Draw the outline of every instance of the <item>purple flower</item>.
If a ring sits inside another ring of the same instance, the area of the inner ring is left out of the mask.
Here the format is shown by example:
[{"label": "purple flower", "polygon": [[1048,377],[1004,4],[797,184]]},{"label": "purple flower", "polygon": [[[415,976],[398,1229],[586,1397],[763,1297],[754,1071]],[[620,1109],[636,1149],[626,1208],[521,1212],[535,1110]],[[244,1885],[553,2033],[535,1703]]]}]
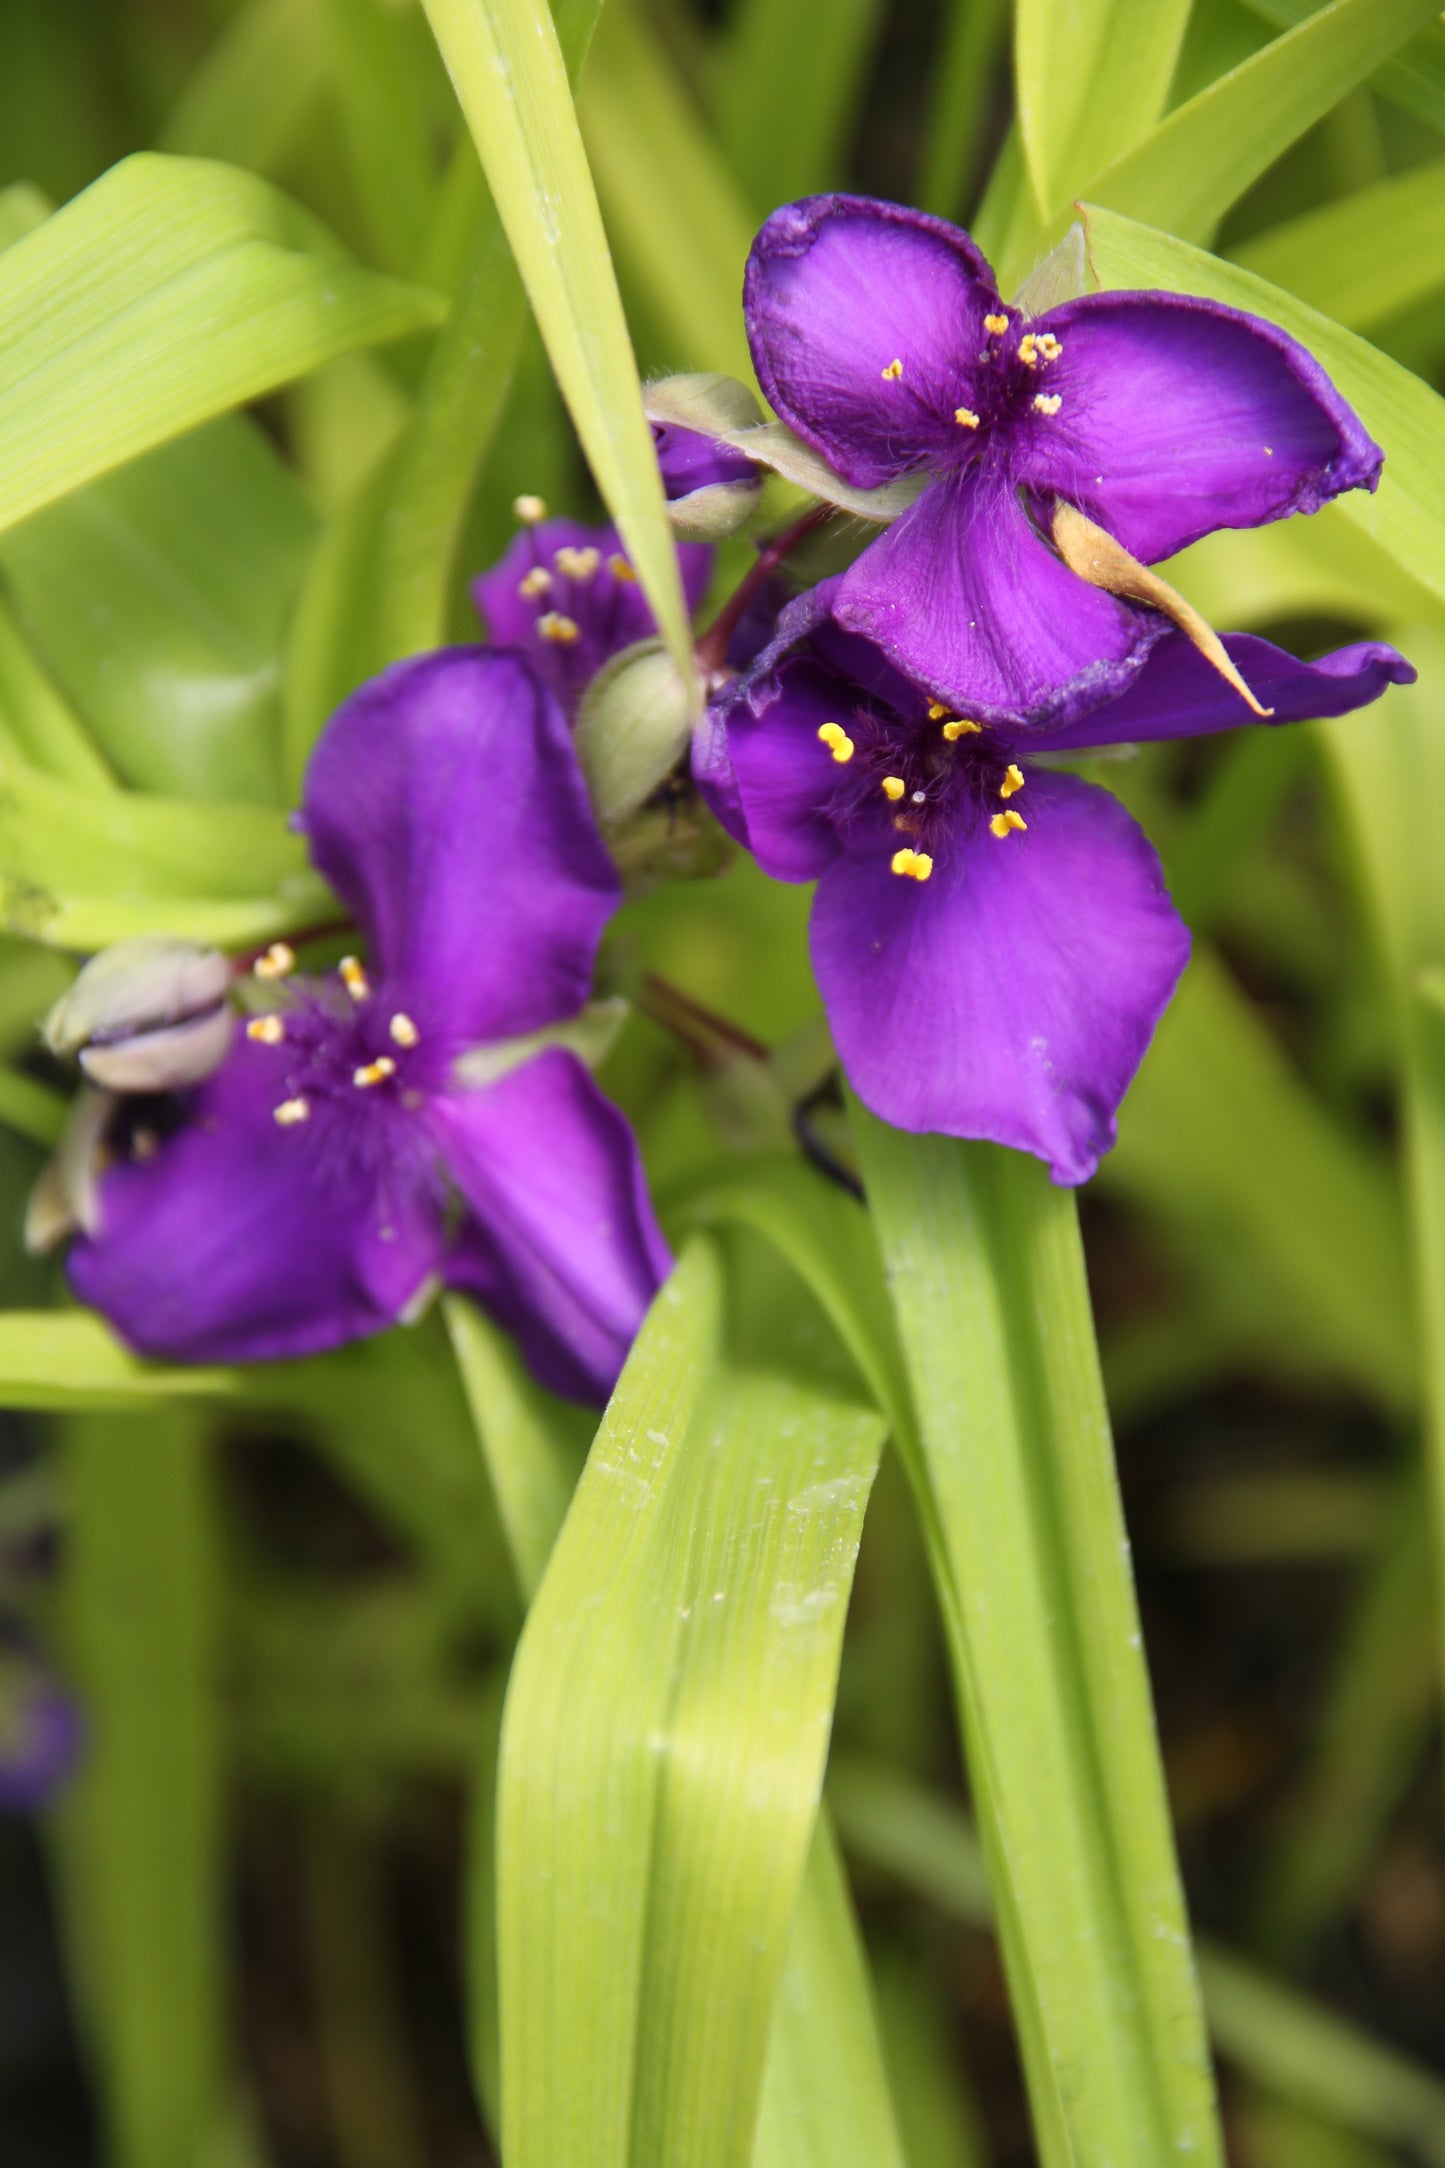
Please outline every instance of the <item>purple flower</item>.
[{"label": "purple flower", "polygon": [[702,432],[654,420],[652,427],[654,446],[668,502],[677,502],[705,488],[740,485],[753,490],[761,480],[756,463],[727,443]]},{"label": "purple flower", "polygon": [[746,268],[745,309],[757,378],[779,416],[851,486],[870,489],[916,473],[924,485],[916,502],[861,554],[842,580],[834,607],[841,625],[879,645],[900,670],[987,721],[1072,719],[1124,689],[1169,629],[1165,619],[1076,578],[1045,540],[1055,503],[1070,503],[1145,564],[1165,558],[1218,527],[1247,527],[1318,508],[1344,489],[1375,486],[1383,457],[1315,360],[1277,327],[1211,301],[1162,293],[1105,292],[1072,300],[1031,321],[999,299],[988,265],[966,233],[923,213],[852,196],[819,196],[779,209],[760,230]]},{"label": "purple flower", "polygon": [[[495,644],[521,651],[557,696],[569,718],[574,719],[587,685],[610,657],[656,633],[654,617],[613,527],[589,527],[561,517],[523,526],[498,564],[473,581],[473,598]],[[689,610],[697,608],[711,573],[712,551],[706,544],[678,544],[679,563]]]},{"label": "purple flower", "polygon": [[586,1004],[600,932],[618,902],[618,878],[597,834],[563,712],[520,657],[462,647],[397,665],[351,697],[328,725],[309,766],[302,813],[315,862],[360,926],[368,952],[323,978],[288,978],[289,950],[261,960],[280,1005],[251,1022],[220,1070],[186,1100],[187,1117],[169,1139],[112,1169],[100,1186],[101,1231],[72,1249],[71,1282],[143,1354],[195,1362],[299,1356],[381,1329],[412,1310],[437,1281],[471,1292],[512,1332],[544,1382],[578,1398],[605,1397],[669,1258],[650,1208],[633,1134],[577,1057],[546,1036]]},{"label": "purple flower", "polygon": [[[1240,721],[1239,699],[1181,633],[1168,630],[1126,692],[1084,718],[1049,725],[983,725],[910,685],[878,650],[835,623],[838,581],[828,581],[785,611],[775,644],[713,702],[695,747],[695,773],[720,819],[775,878],[818,882],[811,920],[812,958],[841,1062],[862,1100],[894,1126],[991,1140],[1035,1153],[1067,1184],[1086,1180],[1114,1138],[1116,1111],[1187,959],[1189,943],[1150,843],[1107,791],[1036,764],[1036,755],[1229,729]],[[1415,673],[1390,647],[1356,644],[1306,666],[1257,637],[1227,640],[1229,655],[1273,705],[1276,721],[1347,713]]]},{"label": "purple flower", "polygon": [[14,1629],[7,1626],[0,1636],[0,1812],[29,1813],[42,1806],[65,1780],[78,1758],[83,1739],[83,1728],[78,1708],[48,1668]]}]

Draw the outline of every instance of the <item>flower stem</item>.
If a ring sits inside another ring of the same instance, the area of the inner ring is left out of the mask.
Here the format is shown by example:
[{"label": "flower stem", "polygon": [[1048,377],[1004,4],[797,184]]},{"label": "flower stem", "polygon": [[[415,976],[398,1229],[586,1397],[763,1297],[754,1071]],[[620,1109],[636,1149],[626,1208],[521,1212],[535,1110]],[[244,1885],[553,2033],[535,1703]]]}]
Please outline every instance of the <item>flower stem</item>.
[{"label": "flower stem", "polygon": [[706,678],[725,668],[728,645],[749,604],[769,577],[805,538],[832,516],[832,507],[817,503],[762,549],[757,559],[706,631],[698,639],[696,652],[699,668]]}]

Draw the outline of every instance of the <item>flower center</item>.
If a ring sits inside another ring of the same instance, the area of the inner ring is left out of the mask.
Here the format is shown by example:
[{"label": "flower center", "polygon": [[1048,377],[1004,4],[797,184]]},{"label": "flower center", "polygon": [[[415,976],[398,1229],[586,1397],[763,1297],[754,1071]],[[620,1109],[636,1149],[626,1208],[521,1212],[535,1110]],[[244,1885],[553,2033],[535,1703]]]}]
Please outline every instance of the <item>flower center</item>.
[{"label": "flower center", "polygon": [[[319,1111],[356,1110],[371,1101],[370,1111],[413,1106],[430,1081],[420,1028],[408,1011],[374,995],[365,966],[349,955],[326,977],[299,979],[288,985],[283,1005],[251,1018],[246,1025],[246,1038],[276,1055],[277,1091],[274,1118],[283,1129],[303,1126]],[[258,961],[256,975],[274,981],[288,977],[295,960],[288,951],[279,961],[274,950]]]},{"label": "flower center", "polygon": [[876,836],[896,876],[926,883],[938,859],[984,827],[1000,842],[1027,829],[1026,817],[1010,802],[1026,789],[1027,776],[1003,735],[934,701],[918,722],[862,704],[852,709],[846,722],[831,720],[818,727],[820,782],[827,792],[825,811],[837,829],[860,842]]},{"label": "flower center", "polygon": [[[963,466],[979,455],[992,433],[1035,414],[1049,419],[1059,414],[1063,396],[1047,387],[1047,371],[1062,356],[1063,344],[1052,332],[1032,332],[1023,328],[1023,320],[1002,309],[983,318],[986,341],[970,374],[969,404],[955,404],[950,412],[939,416],[955,440],[954,462]],[[883,379],[904,394],[910,391],[908,364],[897,356],[880,371]]]}]

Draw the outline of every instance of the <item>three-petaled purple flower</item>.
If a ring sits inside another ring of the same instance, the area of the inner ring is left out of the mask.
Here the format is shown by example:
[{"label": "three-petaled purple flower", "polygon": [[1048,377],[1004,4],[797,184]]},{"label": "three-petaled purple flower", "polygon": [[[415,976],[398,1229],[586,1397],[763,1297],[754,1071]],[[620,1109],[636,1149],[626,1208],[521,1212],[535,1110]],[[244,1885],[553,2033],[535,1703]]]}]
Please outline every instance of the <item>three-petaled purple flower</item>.
[{"label": "three-petaled purple flower", "polygon": [[[590,527],[563,517],[525,524],[496,565],[473,581],[472,594],[494,643],[523,652],[573,720],[590,681],[613,655],[656,634],[656,622],[614,527]],[[714,553],[706,544],[678,543],[677,553],[688,609],[695,610],[708,583]]]},{"label": "three-petaled purple flower", "polygon": [[1000,300],[987,264],[965,232],[917,210],[835,194],[792,203],[770,216],[753,244],[744,285],[747,325],[758,381],[777,412],[848,484],[871,489],[913,472],[927,479],[918,500],[860,555],[837,589],[834,611],[842,626],[875,642],[904,673],[989,722],[1071,720],[1124,688],[1168,629],[1166,619],[1077,578],[1046,540],[1056,503],[1075,507],[1138,560],[1152,565],[1219,527],[1248,527],[1319,507],[1344,489],[1375,486],[1383,456],[1312,356],[1275,326],[1206,299],[1150,292],[1103,292],[1071,300],[1032,321]]},{"label": "three-petaled purple flower", "polygon": [[[771,647],[714,699],[697,739],[694,770],[721,820],[775,878],[817,882],[810,933],[814,967],[842,1064],[863,1101],[895,1127],[993,1140],[1046,1158],[1059,1182],[1084,1181],[1113,1140],[1116,1111],[1187,960],[1189,936],[1171,903],[1154,849],[1110,793],[1036,762],[1038,755],[1220,731],[1240,722],[1239,698],[1179,631],[1166,630],[1128,691],[1079,720],[987,725],[910,684],[879,650],[836,623],[844,574],[790,604]],[[1234,663],[1270,701],[1277,722],[1349,712],[1415,673],[1391,647],[1364,642],[1304,665],[1262,639],[1238,635],[1225,642]]]},{"label": "three-petaled purple flower", "polygon": [[356,920],[368,950],[325,977],[291,978],[288,950],[262,960],[278,1005],[250,1022],[220,1069],[186,1099],[181,1126],[145,1158],[119,1162],[101,1183],[99,1234],[72,1249],[71,1282],[143,1354],[195,1361],[299,1356],[382,1328],[410,1312],[437,1281],[470,1292],[515,1334],[537,1375],[560,1392],[603,1399],[668,1263],[630,1128],[578,1058],[547,1036],[587,1003],[600,933],[619,900],[618,878],[597,833],[562,708],[519,656],[463,647],[396,665],[345,702],[319,741],[307,774],[302,818],[315,862]]}]

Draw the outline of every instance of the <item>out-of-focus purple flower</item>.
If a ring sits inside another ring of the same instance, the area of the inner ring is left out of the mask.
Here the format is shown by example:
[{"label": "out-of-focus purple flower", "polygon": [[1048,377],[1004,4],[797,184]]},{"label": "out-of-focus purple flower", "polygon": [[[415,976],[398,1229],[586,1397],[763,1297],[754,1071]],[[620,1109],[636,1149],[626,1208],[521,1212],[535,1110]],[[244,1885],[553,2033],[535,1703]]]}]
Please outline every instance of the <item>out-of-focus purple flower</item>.
[{"label": "out-of-focus purple flower", "polygon": [[[495,645],[522,651],[574,721],[587,686],[606,662],[629,646],[656,635],[656,622],[614,527],[589,527],[563,517],[525,524],[499,562],[473,582],[473,598]],[[713,551],[705,544],[679,543],[678,559],[689,610],[696,609],[709,580]]]},{"label": "out-of-focus purple flower", "polygon": [[756,463],[729,445],[702,432],[654,421],[651,428],[667,501],[675,502],[706,488],[741,485],[756,489],[761,480]]},{"label": "out-of-focus purple flower", "polygon": [[29,1813],[43,1806],[71,1772],[83,1742],[83,1724],[76,1704],[60,1685],[51,1671],[12,1628],[0,1635],[0,1812]]},{"label": "out-of-focus purple flower", "polygon": [[587,1003],[599,936],[618,899],[618,878],[598,836],[562,709],[519,656],[461,647],[397,665],[351,697],[328,725],[308,767],[302,816],[314,860],[362,929],[368,952],[323,978],[291,978],[289,950],[261,960],[279,1005],[252,1020],[220,1070],[184,1102],[188,1118],[144,1157],[116,1165],[100,1184],[100,1230],[71,1251],[71,1283],[143,1354],[188,1361],[297,1357],[382,1328],[414,1310],[437,1281],[472,1292],[512,1332],[544,1382],[578,1398],[605,1397],[667,1263],[631,1130],[575,1055],[547,1037]]},{"label": "out-of-focus purple flower", "polygon": [[1125,688],[1169,629],[1167,619],[1076,577],[1046,540],[1056,504],[1073,505],[1139,561],[1153,564],[1219,527],[1247,527],[1318,508],[1345,489],[1375,487],[1383,456],[1316,361],[1276,326],[1205,299],[1147,292],[1104,292],[1071,300],[1031,321],[999,299],[990,269],[968,235],[937,218],[890,204],[838,194],[801,200],[772,214],[753,243],[744,300],[758,382],[782,419],[850,485],[868,490],[913,473],[927,480],[916,502],[862,553],[837,588],[838,622],[877,644],[904,673],[988,722],[1072,720]]},{"label": "out-of-focus purple flower", "polygon": [[[1067,1184],[1085,1180],[1114,1139],[1116,1111],[1182,971],[1190,945],[1151,846],[1114,797],[1079,778],[1035,764],[1037,755],[1225,730],[1241,721],[1240,700],[1180,632],[1168,631],[1124,694],[1078,721],[986,726],[910,685],[879,650],[836,624],[836,580],[789,606],[772,647],[715,699],[697,737],[694,771],[719,818],[775,878],[818,882],[811,923],[812,958],[841,1062],[862,1100],[894,1126],[991,1140],[1035,1153]],[[1348,713],[1415,673],[1392,648],[1365,642],[1304,665],[1263,640],[1239,635],[1225,642],[1232,660],[1271,703],[1276,722]]]}]

